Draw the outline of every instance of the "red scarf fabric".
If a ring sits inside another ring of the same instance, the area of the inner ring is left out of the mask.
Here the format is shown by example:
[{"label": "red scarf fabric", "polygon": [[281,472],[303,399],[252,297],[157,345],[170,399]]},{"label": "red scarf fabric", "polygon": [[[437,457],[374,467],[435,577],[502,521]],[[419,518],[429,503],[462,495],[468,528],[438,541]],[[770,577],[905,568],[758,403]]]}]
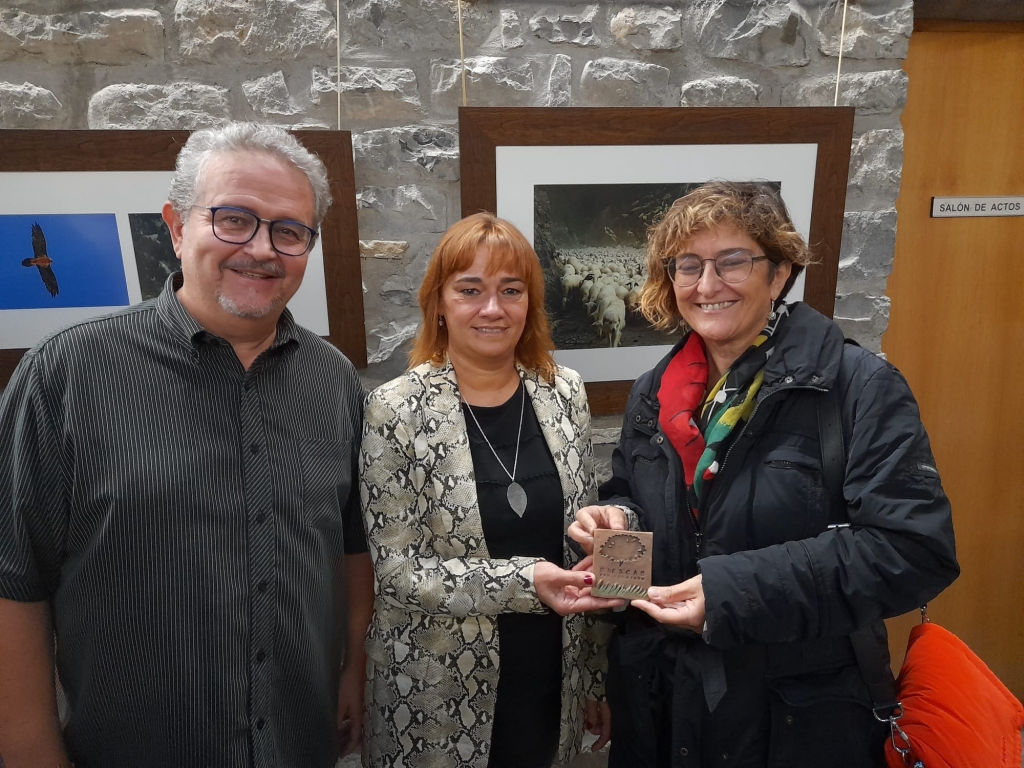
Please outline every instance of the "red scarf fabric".
[{"label": "red scarf fabric", "polygon": [[[660,426],[681,459],[688,497],[694,482],[694,473],[705,448],[705,440],[698,427],[697,420],[704,399],[708,377],[708,368],[706,352],[702,339],[695,333],[690,333],[683,347],[671,360],[662,377],[657,397],[660,405]],[[696,507],[691,505],[694,516],[698,514]]]}]

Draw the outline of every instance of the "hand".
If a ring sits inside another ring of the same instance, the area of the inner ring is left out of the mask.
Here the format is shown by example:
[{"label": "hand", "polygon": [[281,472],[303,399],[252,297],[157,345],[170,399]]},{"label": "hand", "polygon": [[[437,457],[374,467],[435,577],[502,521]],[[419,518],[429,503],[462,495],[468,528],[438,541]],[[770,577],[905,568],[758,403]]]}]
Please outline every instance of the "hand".
[{"label": "hand", "polygon": [[595,701],[587,699],[585,708],[584,726],[588,732],[599,736],[598,740],[591,746],[591,752],[598,752],[608,743],[611,733],[611,719],[610,708],[606,701]]},{"label": "hand", "polygon": [[362,742],[363,702],[365,679],[365,663],[361,664],[353,662],[351,665],[347,664],[343,670],[339,686],[337,728],[338,732],[339,758],[359,750]]},{"label": "hand", "polygon": [[633,600],[632,605],[644,611],[661,623],[668,624],[691,630],[702,634],[705,620],[705,602],[702,584],[702,575],[698,575],[681,583],[666,587],[651,587],[648,591],[648,600]]},{"label": "hand", "polygon": [[547,561],[538,561],[534,567],[534,586],[539,599],[558,614],[564,616],[576,613],[617,607],[624,604],[625,600],[599,598],[592,596],[590,590],[593,580],[593,574],[582,570],[565,570]]},{"label": "hand", "polygon": [[576,521],[571,524],[568,529],[568,536],[579,543],[587,554],[593,554],[593,534],[596,529],[627,530],[627,519],[625,513],[619,507],[603,505],[595,505],[582,508],[576,512]]}]

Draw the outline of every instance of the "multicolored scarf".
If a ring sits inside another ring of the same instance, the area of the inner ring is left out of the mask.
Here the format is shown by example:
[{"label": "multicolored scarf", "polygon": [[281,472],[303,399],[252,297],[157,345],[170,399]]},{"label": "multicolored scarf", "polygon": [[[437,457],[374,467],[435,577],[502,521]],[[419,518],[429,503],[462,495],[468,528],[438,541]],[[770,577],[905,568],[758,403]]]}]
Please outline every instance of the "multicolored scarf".
[{"label": "multicolored scarf", "polygon": [[706,349],[703,340],[692,331],[680,350],[670,362],[663,375],[658,393],[660,426],[681,459],[690,511],[698,518],[701,499],[706,498],[707,489],[718,473],[722,450],[732,432],[749,418],[755,407],[757,394],[763,384],[764,368],[773,350],[776,332],[789,312],[787,306],[780,303],[775,309],[777,315],[761,332],[750,347],[743,353],[712,387],[708,389],[708,369]]}]

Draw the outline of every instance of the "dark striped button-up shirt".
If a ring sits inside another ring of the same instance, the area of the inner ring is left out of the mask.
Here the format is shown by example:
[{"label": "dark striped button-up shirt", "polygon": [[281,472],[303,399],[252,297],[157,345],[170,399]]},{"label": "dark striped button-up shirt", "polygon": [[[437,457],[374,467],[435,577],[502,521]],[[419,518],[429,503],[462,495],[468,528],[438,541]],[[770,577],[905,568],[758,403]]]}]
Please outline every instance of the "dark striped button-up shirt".
[{"label": "dark striped button-up shirt", "polygon": [[57,667],[69,704],[65,738],[72,759],[82,768],[231,768],[246,766],[333,767],[339,667],[343,641],[342,554],[366,551],[354,477],[364,394],[352,365],[340,352],[283,314],[274,344],[245,371],[228,343],[204,331],[177,301],[172,277],[161,297],[109,316],[76,325],[48,338],[24,356],[0,403],[0,598],[51,602],[57,637]]}]

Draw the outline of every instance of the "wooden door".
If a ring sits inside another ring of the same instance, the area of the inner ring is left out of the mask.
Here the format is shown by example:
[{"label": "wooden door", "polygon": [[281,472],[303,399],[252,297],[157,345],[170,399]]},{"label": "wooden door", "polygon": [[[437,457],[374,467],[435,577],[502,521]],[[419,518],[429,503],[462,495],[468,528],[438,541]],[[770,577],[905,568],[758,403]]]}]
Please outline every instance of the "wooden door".
[{"label": "wooden door", "polygon": [[[962,25],[914,31],[905,68],[910,81],[904,117],[905,153],[898,213],[895,266],[887,289],[892,302],[890,324],[882,345],[890,360],[904,373],[917,397],[946,490],[952,502],[961,577],[929,607],[929,616],[961,637],[1020,698],[1024,698],[1024,217],[930,219],[930,197],[1024,195],[1024,25],[1003,25],[993,30]],[[915,614],[889,622],[894,669],[901,663],[907,634],[919,617]]]}]

